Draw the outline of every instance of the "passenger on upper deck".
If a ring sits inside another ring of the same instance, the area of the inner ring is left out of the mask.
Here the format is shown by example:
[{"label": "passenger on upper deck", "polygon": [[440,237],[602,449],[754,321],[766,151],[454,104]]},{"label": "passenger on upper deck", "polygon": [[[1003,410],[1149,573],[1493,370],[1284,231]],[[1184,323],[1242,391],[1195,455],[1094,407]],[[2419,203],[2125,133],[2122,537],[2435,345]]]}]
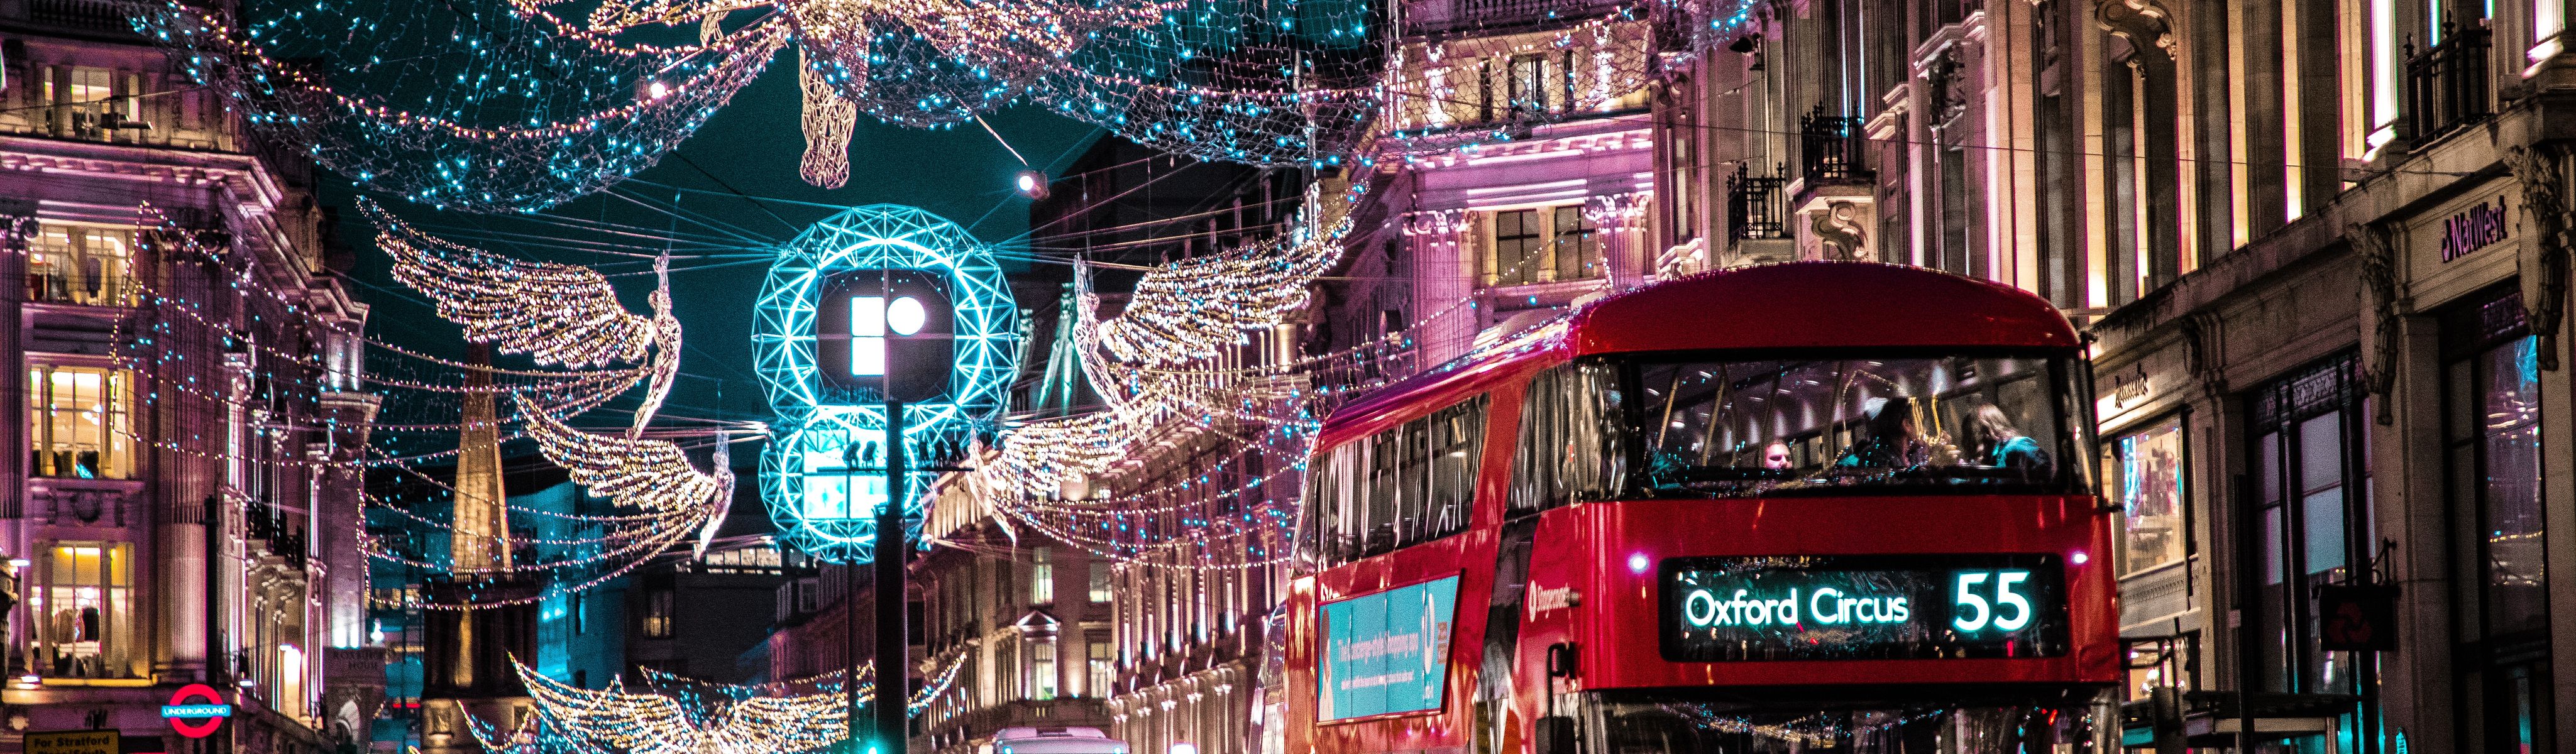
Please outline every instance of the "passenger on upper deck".
[{"label": "passenger on upper deck", "polygon": [[1763,468],[1773,470],[1788,470],[1793,468],[1792,451],[1786,443],[1775,440],[1765,446],[1762,461]]},{"label": "passenger on upper deck", "polygon": [[2036,477],[2046,477],[2050,466],[2050,459],[2038,442],[2017,430],[1999,407],[1989,404],[1974,409],[1969,427],[1973,444],[1986,465],[2029,472]]},{"label": "passenger on upper deck", "polygon": [[1877,405],[1864,425],[1865,436],[1852,444],[1836,462],[1836,466],[1893,469],[1921,466],[1929,460],[1931,450],[1915,424],[1912,399],[1903,396],[1871,401]]}]

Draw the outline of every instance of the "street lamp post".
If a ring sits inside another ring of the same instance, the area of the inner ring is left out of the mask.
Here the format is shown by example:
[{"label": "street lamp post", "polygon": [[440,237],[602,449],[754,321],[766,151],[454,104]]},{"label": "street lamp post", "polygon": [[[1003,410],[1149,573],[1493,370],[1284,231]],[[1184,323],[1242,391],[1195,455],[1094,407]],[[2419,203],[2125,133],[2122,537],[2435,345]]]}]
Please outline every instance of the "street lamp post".
[{"label": "street lamp post", "polygon": [[905,557],[908,552],[908,539],[902,527],[902,510],[906,495],[906,453],[903,439],[904,403],[898,399],[884,402],[886,421],[885,466],[887,497],[876,513],[875,576],[876,664],[877,670],[875,724],[876,736],[884,750],[872,754],[905,754],[907,747],[907,628],[905,624]]}]

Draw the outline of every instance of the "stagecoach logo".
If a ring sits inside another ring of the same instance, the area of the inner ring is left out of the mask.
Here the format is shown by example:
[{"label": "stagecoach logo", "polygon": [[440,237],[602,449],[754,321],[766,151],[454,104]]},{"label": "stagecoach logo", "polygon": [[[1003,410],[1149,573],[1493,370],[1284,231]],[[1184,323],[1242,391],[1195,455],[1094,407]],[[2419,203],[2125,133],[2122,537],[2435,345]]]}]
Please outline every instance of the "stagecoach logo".
[{"label": "stagecoach logo", "polygon": [[1574,607],[1579,604],[1579,597],[1570,586],[1548,589],[1542,588],[1532,581],[1530,588],[1530,597],[1528,601],[1528,618],[1534,620],[1546,612]]},{"label": "stagecoach logo", "polygon": [[2446,263],[2507,239],[2509,230],[2503,196],[2499,196],[2494,204],[2483,202],[2443,221],[2443,233],[2440,248],[2440,259]]}]

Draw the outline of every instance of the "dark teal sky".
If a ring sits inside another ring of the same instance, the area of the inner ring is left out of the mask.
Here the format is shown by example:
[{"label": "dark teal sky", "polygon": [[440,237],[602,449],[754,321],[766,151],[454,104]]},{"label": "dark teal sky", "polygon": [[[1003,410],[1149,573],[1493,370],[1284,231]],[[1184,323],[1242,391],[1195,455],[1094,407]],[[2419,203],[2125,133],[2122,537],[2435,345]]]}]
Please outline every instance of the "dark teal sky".
[{"label": "dark teal sky", "polygon": [[[611,191],[665,202],[680,193],[682,207],[743,232],[731,254],[755,253],[846,207],[885,202],[920,207],[959,223],[987,242],[1007,241],[1028,229],[1028,202],[1011,189],[1020,164],[993,136],[971,122],[943,130],[918,130],[878,124],[862,115],[851,148],[851,176],[846,186],[829,191],[806,184],[796,175],[803,148],[795,62],[791,49],[663,162]],[[666,415],[759,419],[767,411],[753,372],[749,338],[751,307],[766,267],[758,259],[676,259],[674,277],[675,311],[682,320],[686,340],[681,379]],[[623,224],[639,235],[579,230],[512,217],[440,212],[379,195],[397,213],[430,232],[450,231],[462,243],[522,258],[601,266],[611,273],[648,272],[648,265],[544,240],[551,237],[659,248],[663,229],[677,226],[683,236],[713,236],[720,232],[614,197],[595,195],[556,207],[546,214]],[[352,205],[354,193],[343,186],[326,197],[341,213],[343,238],[358,254],[356,295],[373,304],[369,330],[381,339],[445,356],[463,353],[458,328],[439,319],[423,297],[389,278],[389,260],[374,248],[372,231]],[[987,116],[986,120],[1034,165],[1061,167],[1099,135],[1099,130],[1030,105]],[[650,275],[625,275],[612,278],[633,311],[646,312]],[[492,239],[488,234],[525,234],[514,242]],[[409,421],[393,405],[386,421]],[[522,357],[502,357],[503,365],[526,365]],[[779,201],[749,201],[733,192]],[[480,230],[487,238],[460,237]]]}]

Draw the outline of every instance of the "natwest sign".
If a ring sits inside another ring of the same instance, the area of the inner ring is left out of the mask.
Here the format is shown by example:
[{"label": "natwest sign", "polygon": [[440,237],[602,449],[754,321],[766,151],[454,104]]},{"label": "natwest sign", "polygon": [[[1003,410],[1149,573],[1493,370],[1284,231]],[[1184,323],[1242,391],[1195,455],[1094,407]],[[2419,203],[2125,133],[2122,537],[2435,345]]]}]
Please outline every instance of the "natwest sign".
[{"label": "natwest sign", "polygon": [[2504,197],[2500,195],[2493,204],[2483,202],[2465,209],[2442,221],[2440,248],[2440,260],[2446,263],[2507,239],[2510,233]]},{"label": "natwest sign", "polygon": [[226,702],[213,687],[200,683],[191,683],[179,688],[162,708],[161,713],[175,731],[187,738],[204,738],[214,733],[232,713],[232,705]]}]

